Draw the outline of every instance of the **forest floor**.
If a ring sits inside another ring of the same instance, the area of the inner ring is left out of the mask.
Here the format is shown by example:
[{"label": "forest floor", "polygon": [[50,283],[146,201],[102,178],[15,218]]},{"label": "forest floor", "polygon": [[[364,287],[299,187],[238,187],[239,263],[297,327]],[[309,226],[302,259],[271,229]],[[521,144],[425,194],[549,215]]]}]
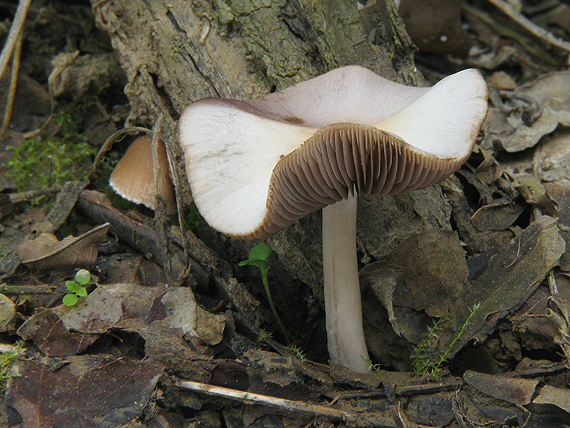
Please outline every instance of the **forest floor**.
[{"label": "forest floor", "polygon": [[[405,302],[401,294],[384,296],[385,307],[375,309],[364,303],[368,323],[384,333],[385,342],[377,342],[368,373],[360,375],[328,363],[324,341],[285,344],[262,296],[260,307],[237,294],[259,286],[259,271],[236,267],[236,260],[225,259],[208,226],[196,215],[187,217],[185,238],[154,220],[152,211],[121,200],[107,184],[111,171],[131,140],[118,141],[93,170],[93,161],[109,136],[122,129],[131,109],[123,90],[126,80],[106,34],[97,29],[88,1],[32,3],[17,54],[0,81],[0,111],[11,110],[10,125],[0,138],[0,381],[3,394],[0,426],[51,427],[294,427],[365,426],[396,427],[569,427],[570,421],[570,259],[566,250],[570,235],[570,5],[564,1],[522,1],[523,9],[498,10],[488,2],[464,2],[463,8],[419,10],[421,2],[403,1],[400,10],[419,49],[415,62],[431,84],[458,69],[479,68],[489,84],[490,109],[471,159],[441,188],[456,212],[451,229],[417,236],[399,245],[385,261],[400,260],[409,277],[445,273],[446,284],[423,284],[425,289],[438,286],[457,310],[443,315],[441,297],[409,286],[405,291],[422,301],[422,309]],[[220,289],[260,314],[262,331],[241,320]],[[17,5],[0,2],[0,36],[6,39]],[[10,110],[11,71],[19,68],[17,87]],[[378,271],[372,263],[365,273],[370,282]],[[417,331],[419,320],[430,320],[428,331]],[[441,18],[444,23],[420,18],[425,12]],[[404,261],[409,253],[417,254],[414,266]],[[166,260],[164,247],[177,257]],[[184,276],[186,266],[191,266],[192,276]]]}]

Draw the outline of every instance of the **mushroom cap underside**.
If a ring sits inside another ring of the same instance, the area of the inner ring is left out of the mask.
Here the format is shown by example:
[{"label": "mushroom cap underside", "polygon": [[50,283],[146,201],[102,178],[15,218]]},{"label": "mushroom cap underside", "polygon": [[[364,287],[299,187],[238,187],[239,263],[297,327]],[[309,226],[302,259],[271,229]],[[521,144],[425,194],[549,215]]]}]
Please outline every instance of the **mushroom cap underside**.
[{"label": "mushroom cap underside", "polygon": [[[214,99],[201,100],[190,105],[180,118],[180,142],[185,154],[187,171],[195,203],[205,220],[214,228],[229,236],[245,239],[266,238],[312,212],[345,198],[351,193],[380,195],[401,193],[426,187],[444,179],[456,170],[469,156],[487,111],[487,91],[485,82],[476,70],[468,70],[453,75],[431,88],[411,88],[388,81],[361,67],[351,66],[342,68],[262,98],[249,101]],[[393,98],[384,100],[381,107],[372,111],[379,98],[375,90]],[[336,88],[331,95],[321,94],[330,79]],[[353,111],[345,112],[344,106],[357,106],[361,116],[359,120]],[[364,76],[364,89],[353,76]],[[348,92],[343,94],[343,83],[348,78]],[[327,123],[323,110],[335,121]]]},{"label": "mushroom cap underside", "polygon": [[466,159],[442,159],[417,150],[396,136],[369,126],[343,123],[330,125],[321,129],[309,140],[299,148],[280,160],[273,171],[268,194],[266,215],[259,227],[249,235],[237,237],[244,239],[258,238],[263,239],[270,236],[310,213],[347,198],[351,195],[394,195],[424,188],[442,181],[457,169]]}]

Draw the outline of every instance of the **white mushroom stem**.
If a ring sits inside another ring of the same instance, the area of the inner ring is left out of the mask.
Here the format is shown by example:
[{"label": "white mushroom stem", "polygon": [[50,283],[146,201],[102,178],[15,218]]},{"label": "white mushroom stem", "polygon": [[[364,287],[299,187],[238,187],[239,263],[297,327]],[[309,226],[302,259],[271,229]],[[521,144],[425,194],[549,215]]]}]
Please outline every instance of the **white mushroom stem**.
[{"label": "white mushroom stem", "polygon": [[364,373],[368,371],[370,365],[363,359],[368,357],[363,328],[361,299],[356,248],[356,229],[357,197],[349,195],[348,199],[323,208],[322,212],[323,234],[323,250],[324,292],[329,356],[333,362],[343,365],[356,372]]}]

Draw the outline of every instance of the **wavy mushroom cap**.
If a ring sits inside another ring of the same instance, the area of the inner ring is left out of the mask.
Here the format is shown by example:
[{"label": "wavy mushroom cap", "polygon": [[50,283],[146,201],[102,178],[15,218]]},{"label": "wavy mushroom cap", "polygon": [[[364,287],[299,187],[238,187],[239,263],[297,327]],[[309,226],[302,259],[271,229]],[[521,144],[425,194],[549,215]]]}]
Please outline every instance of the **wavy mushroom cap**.
[{"label": "wavy mushroom cap", "polygon": [[441,181],[455,171],[469,156],[487,112],[487,86],[479,72],[471,69],[451,75],[430,88],[409,87],[389,81],[362,67],[349,65],[264,97],[248,101],[211,98],[197,101],[186,108],[180,119],[180,142],[185,154],[186,167],[195,203],[202,215],[212,227],[229,236],[245,239],[268,237],[310,213],[346,198],[350,194],[392,195],[426,187]]}]

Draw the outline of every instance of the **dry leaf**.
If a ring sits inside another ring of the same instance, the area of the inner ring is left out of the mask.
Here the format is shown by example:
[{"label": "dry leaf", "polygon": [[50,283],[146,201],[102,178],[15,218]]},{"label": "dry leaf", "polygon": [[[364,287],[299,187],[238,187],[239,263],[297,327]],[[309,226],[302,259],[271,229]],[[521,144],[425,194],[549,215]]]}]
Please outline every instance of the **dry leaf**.
[{"label": "dry leaf", "polygon": [[27,427],[90,428],[106,428],[122,426],[141,414],[150,399],[164,368],[130,360],[128,357],[114,358],[91,356],[69,357],[69,363],[54,371],[41,364],[32,362],[22,362],[17,367],[19,376],[14,377],[7,395],[7,404],[12,410],[11,417],[20,421]]},{"label": "dry leaf", "polygon": [[538,380],[514,378],[510,378],[471,371],[468,371],[462,376],[466,383],[483,393],[498,399],[503,400],[516,405],[525,405],[531,402],[536,389],[539,383]]},{"label": "dry leaf", "polygon": [[106,236],[110,225],[106,223],[91,230],[77,237],[69,236],[60,242],[54,235],[47,233],[43,233],[35,239],[23,242],[17,249],[18,255],[22,262],[32,269],[39,271],[64,267],[68,267],[89,266],[94,264],[97,258],[97,247],[102,243]]}]

